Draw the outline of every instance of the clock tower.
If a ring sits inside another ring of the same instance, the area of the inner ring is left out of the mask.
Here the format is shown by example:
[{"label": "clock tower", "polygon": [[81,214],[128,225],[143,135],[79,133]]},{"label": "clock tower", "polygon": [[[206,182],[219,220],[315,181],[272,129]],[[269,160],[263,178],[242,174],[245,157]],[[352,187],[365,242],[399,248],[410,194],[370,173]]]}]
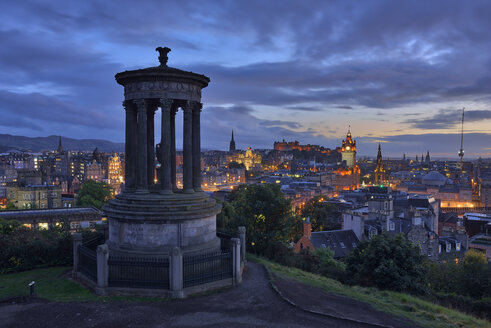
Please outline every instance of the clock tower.
[{"label": "clock tower", "polygon": [[352,139],[352,135],[349,129],[345,140],[343,140],[342,145],[341,153],[342,157],[342,162],[345,162],[347,167],[351,168],[355,166],[356,164],[356,141]]}]

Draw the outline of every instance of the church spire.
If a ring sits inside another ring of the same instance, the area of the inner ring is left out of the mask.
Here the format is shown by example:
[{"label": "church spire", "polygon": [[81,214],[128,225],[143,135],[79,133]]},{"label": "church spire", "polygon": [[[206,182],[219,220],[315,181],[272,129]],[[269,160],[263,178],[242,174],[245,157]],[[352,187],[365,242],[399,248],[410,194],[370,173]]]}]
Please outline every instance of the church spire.
[{"label": "church spire", "polygon": [[229,147],[229,151],[235,151],[236,149],[236,147],[234,137],[234,133],[232,129],[232,134],[230,143]]},{"label": "church spire", "polygon": [[376,166],[374,170],[374,184],[377,185],[385,185],[387,182],[386,171],[383,164],[383,160],[381,152],[381,146],[379,142],[377,158],[377,162]]},{"label": "church spire", "polygon": [[63,151],[62,145],[61,136],[59,136],[59,140],[58,151],[57,149],[58,153],[62,153]]}]

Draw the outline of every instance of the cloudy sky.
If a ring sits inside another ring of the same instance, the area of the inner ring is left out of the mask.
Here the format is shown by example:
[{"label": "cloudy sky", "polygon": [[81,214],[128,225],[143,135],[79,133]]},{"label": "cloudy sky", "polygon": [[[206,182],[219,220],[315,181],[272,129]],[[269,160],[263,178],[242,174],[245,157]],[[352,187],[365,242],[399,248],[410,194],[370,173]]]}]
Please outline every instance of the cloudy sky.
[{"label": "cloudy sky", "polygon": [[0,2],[0,133],[31,136],[61,135],[76,138],[102,138],[118,142],[124,142],[123,89],[114,81],[114,74],[121,71],[158,65],[156,46],[170,46],[169,66],[201,73],[211,77],[211,84],[203,91],[202,148],[227,149],[232,128],[238,147],[271,148],[275,140],[287,139],[333,147],[339,146],[349,127],[358,144],[358,154],[375,156],[379,141],[385,156],[413,156],[428,151],[435,156],[455,156],[460,146],[460,124],[462,108],[466,108],[464,147],[467,157],[491,157],[491,1],[286,1],[161,1],[45,1],[22,0]]}]

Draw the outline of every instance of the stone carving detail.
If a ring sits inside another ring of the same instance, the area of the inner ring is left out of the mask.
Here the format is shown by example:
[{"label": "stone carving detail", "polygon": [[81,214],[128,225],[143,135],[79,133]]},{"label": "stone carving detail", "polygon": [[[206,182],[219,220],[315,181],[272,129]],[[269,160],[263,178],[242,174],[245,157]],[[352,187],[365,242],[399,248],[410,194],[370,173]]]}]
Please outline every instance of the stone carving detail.
[{"label": "stone carving detail", "polygon": [[[126,99],[149,98],[166,98],[170,96],[166,93],[171,93],[173,94],[172,98],[179,99],[183,99],[200,100],[201,96],[201,88],[197,85],[186,83],[182,83],[163,81],[157,81],[153,82],[138,82],[128,83],[125,87],[125,95]],[[176,94],[181,95],[180,97],[175,96]]]}]

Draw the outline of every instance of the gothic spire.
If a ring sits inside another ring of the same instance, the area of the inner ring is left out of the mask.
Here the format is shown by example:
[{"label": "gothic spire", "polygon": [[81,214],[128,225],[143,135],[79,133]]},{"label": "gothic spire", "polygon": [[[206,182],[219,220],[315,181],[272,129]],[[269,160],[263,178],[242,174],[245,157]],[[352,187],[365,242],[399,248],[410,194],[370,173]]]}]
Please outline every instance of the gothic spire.
[{"label": "gothic spire", "polygon": [[59,136],[59,142],[58,149],[58,153],[62,153],[63,151],[62,145],[61,136]]},{"label": "gothic spire", "polygon": [[236,150],[236,146],[235,143],[233,130],[232,129],[232,134],[230,143],[229,147],[229,151],[234,151]]}]

